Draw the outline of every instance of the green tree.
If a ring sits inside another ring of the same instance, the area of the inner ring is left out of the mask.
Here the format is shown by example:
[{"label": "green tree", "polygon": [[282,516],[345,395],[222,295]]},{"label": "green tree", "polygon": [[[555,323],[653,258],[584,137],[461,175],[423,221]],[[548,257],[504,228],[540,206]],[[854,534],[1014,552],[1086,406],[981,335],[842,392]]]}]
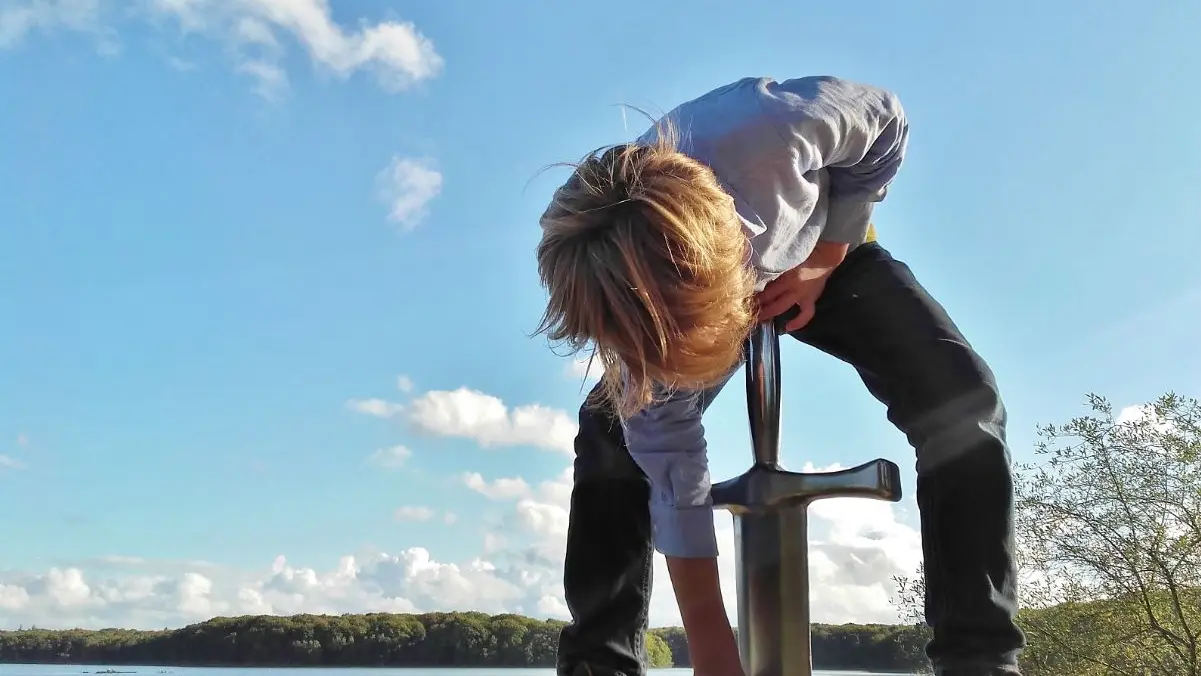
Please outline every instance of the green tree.
[{"label": "green tree", "polygon": [[647,659],[650,667],[654,668],[673,667],[673,657],[671,648],[668,645],[660,636],[652,632],[648,632],[646,638]]},{"label": "green tree", "polygon": [[671,652],[673,659],[673,665],[677,667],[692,667],[691,663],[686,636],[682,627],[653,628],[651,632],[663,640]]},{"label": "green tree", "polygon": [[[1196,400],[1167,394],[1131,415],[1116,414],[1108,401],[1092,394],[1088,399],[1091,412],[1062,425],[1040,427],[1035,464],[1018,466],[1016,489],[1017,524],[1023,609],[1018,618],[1031,644],[1022,657],[1023,672],[1029,676],[1145,676],[1149,674],[1201,676],[1201,407]],[[904,619],[919,618],[925,590],[920,578],[900,581],[898,599]]]},{"label": "green tree", "polygon": [[1028,581],[1023,582],[1032,606],[1059,610],[1033,616],[1026,623],[1031,642],[1046,646],[1100,673],[1139,676],[1147,673],[1201,676],[1201,449],[1201,407],[1196,400],[1166,394],[1125,420],[1117,417],[1108,401],[1094,395],[1088,399],[1093,412],[1062,425],[1042,427],[1037,452],[1043,462],[1024,471],[1018,484],[1018,524]]}]

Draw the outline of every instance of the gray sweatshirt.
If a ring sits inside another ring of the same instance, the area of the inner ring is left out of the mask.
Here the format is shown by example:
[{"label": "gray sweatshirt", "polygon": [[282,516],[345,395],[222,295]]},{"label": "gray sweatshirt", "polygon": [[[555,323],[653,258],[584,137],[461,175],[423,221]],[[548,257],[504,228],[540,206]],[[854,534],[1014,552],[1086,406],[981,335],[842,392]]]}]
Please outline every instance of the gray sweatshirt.
[{"label": "gray sweatshirt", "polygon": [[[909,133],[902,108],[895,95],[878,88],[822,75],[777,82],[768,78],[744,78],[681,105],[667,114],[680,134],[682,152],[709,166],[732,197],[753,251],[751,261],[758,275],[758,288],[804,261],[818,241],[847,243],[854,247],[868,240],[873,205],[883,199],[902,162]],[[725,381],[705,391],[674,391],[641,412],[622,421],[629,451],[651,481],[651,517],[655,548],[663,554],[676,557],[715,557],[717,552],[702,412],[724,385]],[[637,139],[644,144],[655,138],[655,127]]]}]

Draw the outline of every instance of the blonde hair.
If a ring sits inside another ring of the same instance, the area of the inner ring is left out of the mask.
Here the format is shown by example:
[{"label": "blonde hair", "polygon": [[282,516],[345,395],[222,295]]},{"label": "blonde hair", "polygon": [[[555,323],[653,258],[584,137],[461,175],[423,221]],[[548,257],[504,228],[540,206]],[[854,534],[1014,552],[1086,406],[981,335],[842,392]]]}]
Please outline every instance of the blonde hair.
[{"label": "blonde hair", "polygon": [[731,198],[708,167],[676,150],[675,134],[661,126],[655,142],[643,145],[627,144],[598,149],[573,166],[573,174],[557,192],[540,221],[544,233],[537,248],[538,272],[550,298],[537,332],[567,344],[575,354],[592,346],[592,359],[604,367],[601,384],[590,401],[612,405],[621,416],[633,415],[667,391],[677,388],[700,388],[716,383],[737,364],[754,318],[752,303],[755,279],[748,263],[749,247]]}]

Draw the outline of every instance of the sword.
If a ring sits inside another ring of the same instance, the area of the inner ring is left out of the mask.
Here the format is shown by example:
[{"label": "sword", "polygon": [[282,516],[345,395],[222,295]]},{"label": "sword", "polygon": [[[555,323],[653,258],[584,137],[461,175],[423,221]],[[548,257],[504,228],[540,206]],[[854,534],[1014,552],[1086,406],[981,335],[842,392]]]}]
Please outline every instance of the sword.
[{"label": "sword", "polygon": [[881,458],[847,470],[821,473],[798,473],[785,470],[778,461],[781,395],[779,327],[771,321],[757,327],[746,345],[746,387],[754,465],[741,475],[712,486],[711,493],[715,508],[727,509],[733,516],[736,545],[738,639],[741,661],[746,676],[812,676],[807,525],[807,507],[816,500],[834,497],[859,497],[898,502],[902,496],[898,465]]}]

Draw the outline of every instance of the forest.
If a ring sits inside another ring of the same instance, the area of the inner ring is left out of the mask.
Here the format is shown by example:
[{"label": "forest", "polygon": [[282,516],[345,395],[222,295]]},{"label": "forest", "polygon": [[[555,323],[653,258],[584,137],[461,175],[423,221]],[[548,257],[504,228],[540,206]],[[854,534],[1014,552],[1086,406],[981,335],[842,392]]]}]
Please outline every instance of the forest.
[{"label": "forest", "polygon": [[[146,631],[123,629],[81,630],[51,630],[34,628],[0,632],[0,663],[54,663],[123,665],[230,666],[542,667],[554,667],[557,636],[564,623],[506,614],[492,616],[474,611],[412,615],[379,613],[334,616],[318,615],[221,617],[177,629]],[[846,624],[813,626],[814,659],[816,668],[884,671],[916,668],[923,664],[924,626]],[[648,634],[648,658],[654,667],[689,666],[687,647],[682,628],[653,628]]]}]

